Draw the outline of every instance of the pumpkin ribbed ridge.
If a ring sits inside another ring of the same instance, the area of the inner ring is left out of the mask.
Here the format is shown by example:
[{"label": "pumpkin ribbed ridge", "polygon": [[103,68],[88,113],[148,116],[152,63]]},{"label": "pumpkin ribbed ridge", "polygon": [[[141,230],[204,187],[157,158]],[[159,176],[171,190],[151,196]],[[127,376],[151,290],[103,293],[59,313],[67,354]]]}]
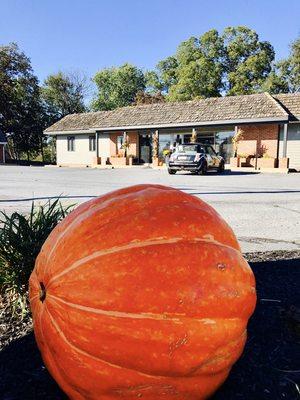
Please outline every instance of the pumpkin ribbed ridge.
[{"label": "pumpkin ribbed ridge", "polygon": [[[141,313],[124,312],[113,310],[107,310],[96,308],[91,307],[87,307],[82,305],[66,301],[56,296],[49,295],[50,298],[60,302],[67,306],[75,308],[82,311],[89,312],[106,316],[117,318],[125,318],[148,319],[152,320],[175,321],[179,321],[183,319],[187,319],[189,318],[195,321],[203,322],[205,324],[215,323],[213,321],[219,318],[215,317],[213,319],[192,317],[184,314],[165,314]],[[230,319],[235,320],[241,319],[236,317]]]},{"label": "pumpkin ribbed ridge", "polygon": [[69,267],[64,270],[60,273],[52,277],[48,282],[48,289],[52,283],[66,274],[79,267],[83,264],[94,259],[102,256],[133,249],[156,245],[175,244],[181,242],[190,242],[201,243],[201,242],[214,244],[220,246],[227,247],[234,251],[239,251],[232,247],[214,240],[199,238],[191,238],[187,239],[183,238],[170,238],[166,239],[160,238],[152,238],[152,239],[139,242],[139,241],[130,242],[129,244],[110,248],[106,248],[95,252],[77,261]]},{"label": "pumpkin ribbed ridge", "polygon": [[[73,344],[68,340],[59,326],[47,308],[46,311],[47,312],[52,323],[55,328],[64,341],[77,352],[82,354],[86,356],[109,365],[110,366],[114,368],[118,368],[127,370],[131,370],[133,369],[127,367],[112,363],[107,360],[101,358],[87,352],[81,349]],[[165,378],[169,378],[169,376],[165,375],[147,374],[137,370],[133,370],[133,371],[142,376],[150,377]],[[246,335],[246,331],[244,330],[241,335],[237,338],[234,339],[230,342],[226,344],[229,346],[233,343],[237,342]],[[200,368],[207,365],[208,364],[213,362],[219,358],[220,357],[216,355],[215,360],[210,359],[207,362],[202,364]]]},{"label": "pumpkin ribbed ridge", "polygon": [[[48,261],[49,261],[53,253],[56,249],[56,247],[60,240],[69,233],[76,228],[77,225],[80,224],[80,221],[84,221],[87,217],[91,217],[97,212],[105,208],[114,204],[118,201],[123,200],[127,197],[137,193],[148,189],[148,187],[144,188],[142,184],[139,190],[135,191],[125,192],[126,193],[121,192],[120,195],[112,198],[110,197],[93,207],[86,207],[87,209],[82,211],[81,213],[76,215],[76,216],[68,226],[60,234],[56,236],[56,239],[52,245],[52,248],[48,254]],[[158,189],[165,190],[176,190],[168,188],[162,186]],[[89,202],[94,203],[95,201],[94,199]],[[111,219],[108,223],[112,223]]]}]

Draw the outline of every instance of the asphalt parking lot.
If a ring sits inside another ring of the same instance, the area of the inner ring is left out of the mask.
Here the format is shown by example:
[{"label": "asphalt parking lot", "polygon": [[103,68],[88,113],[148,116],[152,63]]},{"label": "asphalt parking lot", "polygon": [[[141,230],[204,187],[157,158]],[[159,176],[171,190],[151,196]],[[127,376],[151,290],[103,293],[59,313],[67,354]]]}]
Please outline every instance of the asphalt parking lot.
[{"label": "asphalt parking lot", "polygon": [[198,176],[181,173],[172,176],[168,175],[166,170],[155,170],[148,168],[138,167],[119,169],[106,169],[40,167],[0,166],[0,210],[10,213],[17,210],[26,212],[31,207],[31,199],[35,197],[37,203],[44,202],[50,197],[63,196],[63,202],[72,204],[82,202],[91,198],[122,187],[143,183],[157,183],[171,186],[197,196],[206,201],[216,209],[234,230],[239,239],[244,252],[283,250],[300,250],[300,174],[261,174],[229,172],[219,175],[214,172],[210,172],[205,176]]}]

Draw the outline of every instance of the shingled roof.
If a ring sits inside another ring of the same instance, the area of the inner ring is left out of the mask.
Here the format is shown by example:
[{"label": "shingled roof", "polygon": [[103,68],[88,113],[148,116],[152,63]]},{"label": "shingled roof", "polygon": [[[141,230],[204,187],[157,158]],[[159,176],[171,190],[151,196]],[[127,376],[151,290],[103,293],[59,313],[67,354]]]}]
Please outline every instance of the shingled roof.
[{"label": "shingled roof", "polygon": [[300,93],[290,93],[288,94],[280,94],[272,96],[278,101],[278,102],[285,110],[285,111],[289,113],[291,120],[300,120]]},{"label": "shingled roof", "polygon": [[[293,112],[297,113],[300,109],[300,95],[279,95],[273,97],[267,93],[258,94],[212,98],[194,101],[178,102],[170,102],[136,106],[130,106],[117,109],[110,111],[103,111],[68,115],[45,130],[45,133],[51,134],[69,131],[70,132],[94,130],[111,130],[135,128],[138,129],[159,127],[176,126],[210,125],[237,122],[243,122],[284,121],[288,120],[290,112],[288,106],[293,106]],[[282,106],[282,103],[287,104],[287,107]],[[291,100],[289,96],[293,96]]]}]

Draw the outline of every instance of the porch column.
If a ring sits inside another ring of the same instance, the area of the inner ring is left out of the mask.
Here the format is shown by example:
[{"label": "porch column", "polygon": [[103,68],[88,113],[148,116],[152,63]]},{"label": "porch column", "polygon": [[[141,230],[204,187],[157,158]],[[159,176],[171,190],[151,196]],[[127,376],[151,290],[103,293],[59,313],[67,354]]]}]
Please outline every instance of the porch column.
[{"label": "porch column", "polygon": [[98,136],[98,131],[96,131],[95,138],[95,143],[96,141],[95,145],[96,151],[96,156],[98,160],[99,155],[99,151]]},{"label": "porch column", "polygon": [[130,142],[129,144],[129,136],[127,135],[127,131],[123,131],[123,144],[124,154],[126,158],[128,155]]},{"label": "porch column", "polygon": [[196,143],[197,139],[197,133],[195,128],[192,129],[191,143]]},{"label": "porch column", "polygon": [[287,157],[287,148],[288,132],[288,125],[286,122],[283,126],[283,150],[282,157],[285,158]]},{"label": "porch column", "polygon": [[153,157],[154,159],[158,158],[159,154],[159,130],[155,130],[153,137]]}]

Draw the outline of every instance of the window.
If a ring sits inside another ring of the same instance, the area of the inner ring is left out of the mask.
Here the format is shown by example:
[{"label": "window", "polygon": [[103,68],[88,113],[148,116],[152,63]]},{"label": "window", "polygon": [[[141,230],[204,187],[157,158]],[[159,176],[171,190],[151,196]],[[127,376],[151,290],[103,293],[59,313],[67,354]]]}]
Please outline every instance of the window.
[{"label": "window", "polygon": [[89,136],[89,151],[95,151],[96,149],[96,145],[95,136]]},{"label": "window", "polygon": [[235,132],[233,131],[220,131],[215,133],[215,150],[224,158],[226,163],[230,163],[230,157],[232,157],[234,153],[234,150],[232,141],[232,137],[233,137]]},{"label": "window", "polygon": [[68,136],[67,139],[67,147],[68,151],[75,151],[75,137],[73,136]]},{"label": "window", "polygon": [[124,139],[123,135],[121,136],[117,136],[117,151],[121,150],[123,146],[123,139]]},{"label": "window", "polygon": [[180,145],[177,147],[177,151],[179,152],[188,153],[204,153],[204,149],[201,145],[197,144],[183,144],[185,145]]}]

